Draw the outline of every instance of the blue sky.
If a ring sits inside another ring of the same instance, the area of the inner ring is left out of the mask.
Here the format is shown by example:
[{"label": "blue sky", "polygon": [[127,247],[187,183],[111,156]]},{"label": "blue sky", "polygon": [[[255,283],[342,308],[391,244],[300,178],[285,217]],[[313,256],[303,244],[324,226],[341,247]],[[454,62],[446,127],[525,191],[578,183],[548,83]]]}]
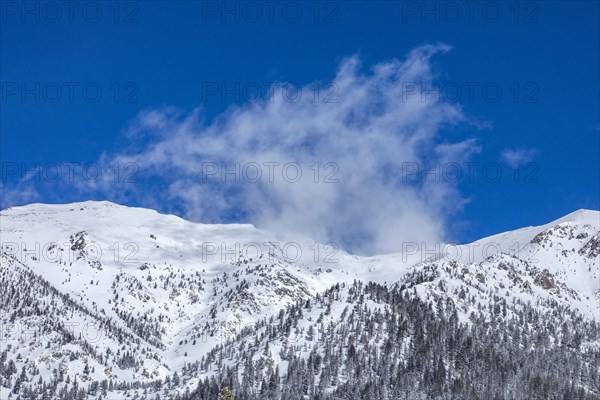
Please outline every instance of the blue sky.
[{"label": "blue sky", "polygon": [[[600,51],[599,2],[474,2],[470,9],[461,2],[281,2],[273,9],[265,2],[227,2],[223,13],[223,2],[120,2],[82,2],[74,9],[62,2],[2,2],[0,31],[2,207],[32,202],[68,202],[97,198],[150,207],[202,221],[253,222],[262,227],[269,218],[322,239],[339,240],[351,248],[354,241],[375,240],[391,227],[354,218],[364,213],[369,219],[378,210],[406,231],[412,224],[428,226],[417,239],[440,227],[445,239],[463,242],[517,227],[544,223],[580,208],[600,209]],[[305,170],[316,162],[324,174],[327,162],[339,169],[340,182],[311,188],[268,185],[199,178],[191,173],[222,162],[264,165],[264,161],[297,161]],[[368,120],[381,114],[396,118],[396,109],[408,105],[401,95],[424,96],[429,108],[417,110],[415,122],[373,126]],[[369,114],[355,104],[335,110],[323,98],[349,102],[349,82],[367,87],[375,96],[365,98]],[[268,99],[273,81],[301,91],[304,101],[292,102],[293,92],[272,92],[283,99],[285,111],[252,101],[257,93]],[[347,137],[358,146],[343,145],[343,126],[329,126],[340,112],[356,126],[376,130],[375,141],[356,133]],[[103,181],[90,183],[76,165],[71,180],[65,174],[68,163],[102,168]],[[376,66],[396,69],[403,82],[391,82],[380,76]],[[346,82],[339,70],[349,58],[361,63]],[[415,167],[438,172],[424,177],[410,173],[405,181],[397,177]],[[308,222],[324,221],[321,231],[303,230],[299,214]],[[404,70],[416,56],[420,70],[412,82]],[[122,170],[116,183],[107,167],[116,161]],[[423,46],[438,47],[422,59],[413,52]],[[438,117],[424,139],[414,133]],[[20,176],[36,168],[43,170],[41,179]],[[357,169],[353,170],[346,157],[355,149]],[[345,238],[331,232],[353,225]],[[396,102],[382,91],[400,89]],[[318,104],[300,106],[318,92]],[[267,131],[277,123],[285,126],[284,133]],[[62,171],[59,179],[50,178],[58,164]],[[196,146],[207,150],[179,156]],[[302,140],[295,138],[291,125],[303,133]],[[386,128],[413,131],[399,133],[378,131]],[[460,165],[460,179],[449,176]],[[414,84],[430,92],[415,94]],[[359,190],[371,193],[371,198],[355,195]],[[395,201],[410,205],[398,211]],[[406,217],[423,212],[423,220]],[[400,163],[392,154],[395,150],[403,157]],[[312,114],[326,123],[310,121]],[[123,174],[135,177],[124,183]]]}]

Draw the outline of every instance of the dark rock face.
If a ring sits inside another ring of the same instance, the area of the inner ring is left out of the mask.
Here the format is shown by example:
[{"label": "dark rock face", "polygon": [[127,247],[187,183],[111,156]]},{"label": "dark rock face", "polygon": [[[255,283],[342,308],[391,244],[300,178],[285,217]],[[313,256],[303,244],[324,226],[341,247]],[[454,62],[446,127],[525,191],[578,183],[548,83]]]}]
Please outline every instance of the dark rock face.
[{"label": "dark rock face", "polygon": [[589,258],[595,258],[600,256],[600,233],[597,233],[579,250],[579,254],[586,256]]},{"label": "dark rock face", "polygon": [[543,289],[548,290],[556,287],[554,279],[554,276],[546,269],[545,268],[542,272],[535,276],[534,281],[535,284],[542,287]]}]

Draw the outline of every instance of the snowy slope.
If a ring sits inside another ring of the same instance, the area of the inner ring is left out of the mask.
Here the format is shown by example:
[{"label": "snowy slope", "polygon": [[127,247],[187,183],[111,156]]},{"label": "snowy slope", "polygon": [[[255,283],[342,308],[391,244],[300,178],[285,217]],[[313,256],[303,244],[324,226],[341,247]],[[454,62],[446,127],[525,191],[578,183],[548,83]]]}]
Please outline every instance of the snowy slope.
[{"label": "snowy slope", "polygon": [[[202,360],[212,349],[237,338],[240,333],[256,329],[255,325],[285,309],[314,298],[335,285],[352,286],[355,280],[413,289],[419,298],[432,304],[442,298],[457,306],[461,322],[468,323],[474,310],[498,299],[535,304],[540,311],[549,311],[557,304],[580,314],[584,318],[600,322],[600,212],[582,209],[543,226],[522,228],[459,246],[440,244],[433,247],[407,243],[403,253],[366,257],[351,255],[333,245],[319,244],[299,235],[273,234],[246,224],[216,225],[199,224],[146,209],[125,207],[108,202],[84,202],[64,205],[35,204],[3,210],[0,214],[2,310],[2,349],[20,372],[25,365],[32,381],[38,375],[49,382],[57,373],[75,377],[82,383],[106,380],[149,382],[182,373],[192,363]],[[333,308],[334,321],[344,310]],[[285,359],[276,361],[285,367]]]}]

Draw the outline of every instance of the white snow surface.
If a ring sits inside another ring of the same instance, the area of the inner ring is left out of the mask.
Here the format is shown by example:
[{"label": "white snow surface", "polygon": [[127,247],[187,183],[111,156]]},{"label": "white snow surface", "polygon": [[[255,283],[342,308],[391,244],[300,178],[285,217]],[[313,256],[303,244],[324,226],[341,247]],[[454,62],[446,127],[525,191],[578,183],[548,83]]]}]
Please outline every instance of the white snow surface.
[{"label": "white snow surface", "polygon": [[[211,349],[262,318],[277,314],[280,309],[313,296],[338,283],[352,284],[354,280],[392,285],[405,283],[412,273],[429,266],[440,272],[434,281],[418,285],[417,293],[425,299],[435,294],[440,281],[452,289],[466,284],[478,290],[483,299],[491,293],[533,302],[552,299],[577,309],[584,317],[600,320],[600,211],[579,210],[544,225],[519,229],[492,236],[464,245],[406,243],[400,253],[368,257],[352,255],[332,244],[318,244],[306,237],[293,234],[275,234],[247,224],[200,224],[147,209],[127,207],[108,202],[90,201],[63,205],[33,204],[0,211],[1,274],[7,274],[18,287],[27,271],[40,277],[90,313],[74,310],[63,317],[76,336],[81,335],[101,354],[108,348],[114,355],[122,345],[105,328],[98,316],[106,319],[139,342],[136,351],[146,350],[157,356],[144,363],[143,371],[135,375],[130,369],[114,367],[108,372],[90,358],[88,364],[99,366],[91,376],[99,380],[111,377],[120,381],[162,378],[199,359]],[[83,351],[77,344],[45,348],[45,341],[27,336],[27,330],[35,330],[40,318],[24,318],[11,322],[7,312],[1,316],[3,346],[10,344],[14,354],[21,354],[21,363],[34,361],[48,367],[42,375],[61,365],[72,372],[82,370],[85,363],[68,361],[70,352]],[[122,316],[126,313],[157,334],[143,339]],[[49,304],[60,300],[41,290],[39,299]],[[466,306],[461,319],[466,322],[469,311]]]}]

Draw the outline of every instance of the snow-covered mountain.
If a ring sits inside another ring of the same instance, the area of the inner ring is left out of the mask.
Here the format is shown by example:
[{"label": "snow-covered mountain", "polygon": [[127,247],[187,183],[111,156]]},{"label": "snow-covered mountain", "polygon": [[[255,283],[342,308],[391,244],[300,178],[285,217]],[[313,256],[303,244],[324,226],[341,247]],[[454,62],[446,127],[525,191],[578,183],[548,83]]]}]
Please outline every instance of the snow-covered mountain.
[{"label": "snow-covered mountain", "polygon": [[[370,257],[353,256],[332,244],[319,244],[299,235],[274,234],[245,224],[219,225],[198,224],[146,209],[126,207],[107,202],[86,202],[63,205],[35,204],[3,210],[0,214],[1,265],[0,270],[0,398],[80,398],[171,397],[213,399],[219,386],[231,386],[238,398],[400,398],[516,398],[546,391],[585,398],[600,398],[600,212],[582,209],[545,225],[507,232],[464,245],[404,243],[402,253]],[[421,387],[400,388],[412,382],[431,383]],[[473,384],[476,373],[489,381]],[[537,371],[550,361],[553,366]]]}]

